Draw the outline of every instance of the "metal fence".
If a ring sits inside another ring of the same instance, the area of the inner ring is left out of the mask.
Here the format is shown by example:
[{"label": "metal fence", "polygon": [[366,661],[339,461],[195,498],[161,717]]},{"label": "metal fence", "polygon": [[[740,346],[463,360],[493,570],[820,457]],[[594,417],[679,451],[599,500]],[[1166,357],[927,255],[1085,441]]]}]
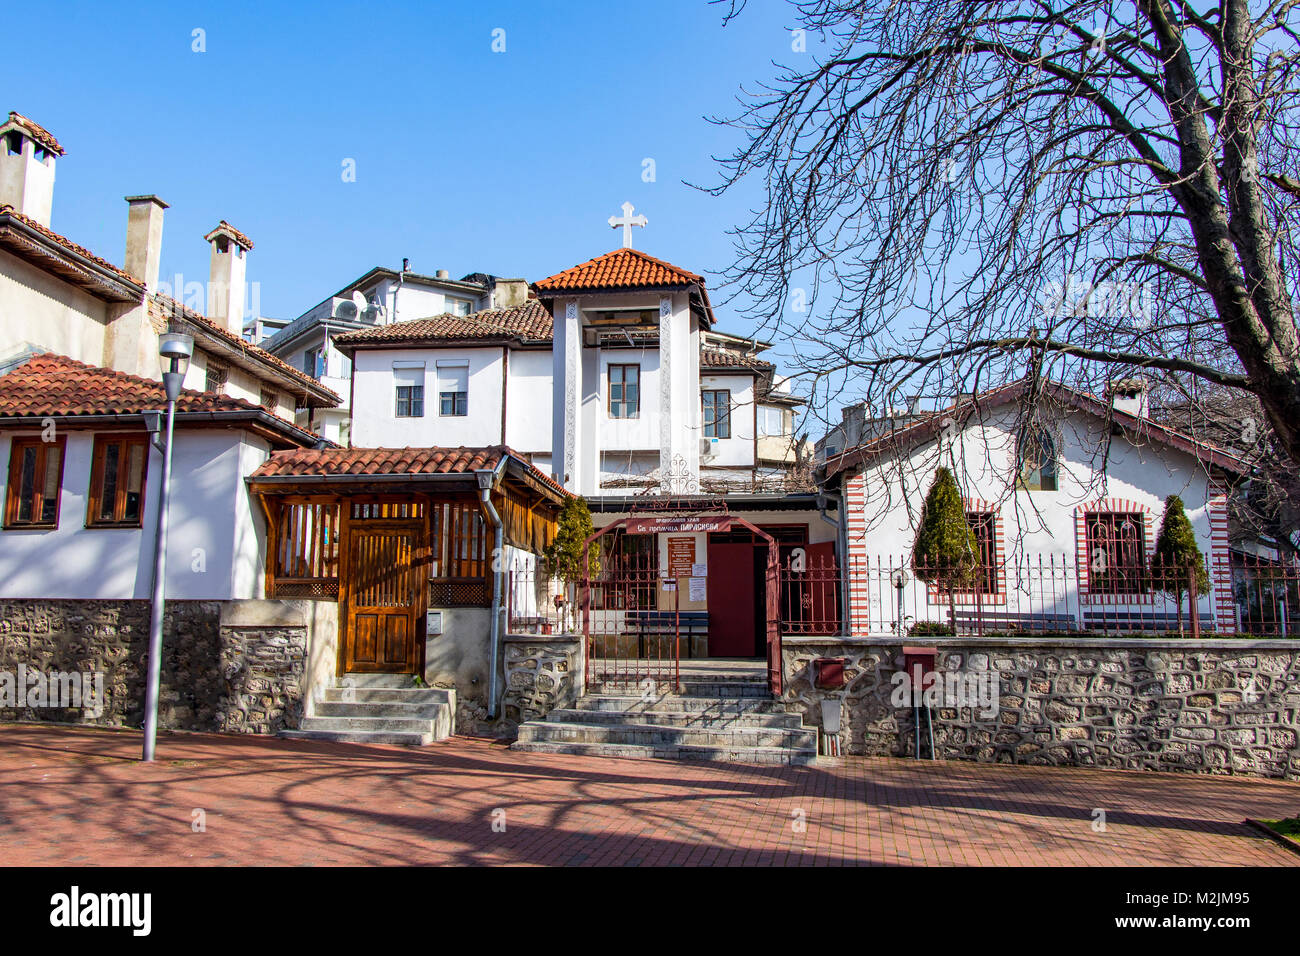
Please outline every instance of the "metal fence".
[{"label": "metal fence", "polygon": [[[1206,561],[1199,574],[1190,568],[1164,570],[1140,564],[1107,574],[1060,554],[1031,555],[983,565],[957,583],[936,569],[916,568],[908,555],[855,558],[843,570],[835,560],[808,561],[799,549],[783,555],[778,576],[780,635],[806,637],[843,635],[905,637],[956,635],[1041,637],[1062,634],[1185,636],[1234,633],[1278,637],[1300,636],[1300,568],[1295,563],[1237,553]],[[709,615],[727,613],[732,596],[711,595],[707,610],[683,610],[687,597],[673,583],[667,588],[653,556],[627,556],[592,580],[585,599],[582,584],[565,587],[534,564],[508,569],[507,622],[515,633],[587,633],[590,658],[611,674],[630,669],[632,660],[661,660],[665,674],[676,660],[708,656]]]},{"label": "metal fence", "polygon": [[938,568],[915,568],[907,555],[852,560],[847,574],[852,632],[861,635],[921,636],[950,634],[1043,636],[1053,634],[1141,635],[1198,637],[1211,632],[1284,637],[1300,633],[1300,568],[1283,562],[1245,555],[1222,556],[1198,568],[1169,568],[1137,563],[1122,570],[1077,564],[1064,554],[1028,556],[982,567],[958,583]]}]

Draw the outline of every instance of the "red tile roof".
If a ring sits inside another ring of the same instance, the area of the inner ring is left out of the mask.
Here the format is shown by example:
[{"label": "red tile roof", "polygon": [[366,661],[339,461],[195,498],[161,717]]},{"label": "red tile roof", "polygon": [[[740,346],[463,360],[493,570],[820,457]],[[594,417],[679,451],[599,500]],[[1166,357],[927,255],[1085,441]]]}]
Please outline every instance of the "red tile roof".
[{"label": "red tile roof", "polygon": [[553,321],[549,311],[534,299],[519,308],[481,311],[467,316],[442,315],[342,333],[333,338],[341,348],[378,343],[389,344],[401,343],[424,344],[448,341],[467,341],[485,339],[513,339],[521,341],[550,341],[553,336]]},{"label": "red tile roof", "polygon": [[702,277],[640,251],[629,248],[621,248],[534,283],[534,288],[540,293],[570,292],[615,289],[670,288],[705,284]]},{"label": "red tile roof", "polygon": [[414,476],[447,474],[468,475],[475,471],[495,469],[504,455],[514,460],[522,469],[561,496],[569,495],[553,479],[530,464],[524,456],[503,445],[476,448],[468,447],[294,449],[275,453],[253,473],[252,478],[295,477],[406,475]]},{"label": "red tile roof", "polygon": [[[54,353],[40,353],[0,378],[0,416],[31,417],[78,415],[129,414],[165,408],[166,398],[161,382],[83,363]],[[177,403],[177,413],[194,412],[256,411],[261,407],[241,399],[184,389]]]},{"label": "red tile roof", "polygon": [[743,353],[726,349],[703,347],[701,351],[700,362],[702,368],[744,369],[759,372],[769,371],[775,368],[774,364]]},{"label": "red tile roof", "polygon": [[59,156],[63,156],[66,152],[51,133],[27,117],[14,111],[10,111],[7,125],[12,124],[27,132],[36,143]]},{"label": "red tile roof", "polygon": [[227,235],[241,245],[247,250],[251,251],[253,248],[253,243],[245,234],[231,226],[225,219],[219,221],[219,225],[205,235],[205,241],[210,241],[217,236],[223,234]]},{"label": "red tile roof", "polygon": [[[1028,379],[1022,379],[989,390],[972,399],[957,403],[941,412],[923,412],[920,419],[831,457],[826,463],[826,477],[830,477],[888,454],[895,453],[933,438],[948,420],[960,420],[983,409],[998,407],[1019,399],[1030,385]],[[1152,420],[1116,409],[1101,398],[1058,382],[1043,381],[1042,392],[1063,404],[1104,419],[1108,418],[1120,427],[1184,452],[1212,465],[1244,475],[1249,469],[1248,463],[1232,450],[1194,438]]]},{"label": "red tile roof", "polygon": [[289,377],[299,385],[307,388],[330,400],[337,406],[342,400],[338,395],[315,379],[259,346],[251,343],[212,320],[198,313],[172,298],[161,294],[154,294],[150,300],[150,314],[168,324],[176,317],[197,326],[202,332],[223,340],[229,345],[238,348],[254,359]]},{"label": "red tile roof", "polygon": [[143,280],[131,274],[57,233],[28,216],[16,210],[11,204],[0,204],[0,215],[8,216],[42,235],[63,248],[95,263],[112,272],[121,278],[142,287],[144,286]]},{"label": "red tile roof", "polygon": [[474,471],[494,468],[504,452],[501,446],[481,448],[466,447],[313,449],[293,450],[275,453],[253,473],[253,477],[292,476],[306,477],[335,475],[366,476],[393,474],[428,475],[437,474],[466,474]]}]

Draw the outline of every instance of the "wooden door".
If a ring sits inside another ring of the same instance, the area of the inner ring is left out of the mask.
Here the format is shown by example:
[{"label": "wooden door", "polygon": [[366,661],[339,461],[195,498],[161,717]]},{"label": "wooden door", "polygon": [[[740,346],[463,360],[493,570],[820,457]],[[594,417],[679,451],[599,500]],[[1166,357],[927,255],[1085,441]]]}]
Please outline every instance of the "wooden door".
[{"label": "wooden door", "polygon": [[343,642],[345,672],[416,673],[417,667],[417,616],[423,606],[420,589],[423,583],[415,557],[422,532],[422,524],[386,524],[381,526],[352,527],[349,536],[348,574]]},{"label": "wooden door", "polygon": [[710,657],[756,657],[757,626],[755,574],[755,546],[751,543],[716,543],[711,541],[708,546],[707,591],[709,598],[708,653]]}]

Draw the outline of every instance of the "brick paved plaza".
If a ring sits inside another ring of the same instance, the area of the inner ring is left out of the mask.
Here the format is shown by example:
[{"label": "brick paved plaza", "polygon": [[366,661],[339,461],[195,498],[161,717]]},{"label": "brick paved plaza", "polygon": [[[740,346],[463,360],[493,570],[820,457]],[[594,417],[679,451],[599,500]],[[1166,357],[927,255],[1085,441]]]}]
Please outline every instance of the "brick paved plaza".
[{"label": "brick paved plaza", "polygon": [[[1241,823],[1246,816],[1292,815],[1300,810],[1300,784],[1242,778],[853,758],[809,768],[764,768],[513,753],[494,742],[460,737],[421,749],[344,745],[216,735],[164,735],[155,766],[138,763],[140,734],[64,726],[0,725],[0,861],[7,865],[456,864],[761,864],[1295,865],[1300,860]],[[1093,830],[1093,810],[1105,810],[1106,832]],[[194,810],[202,810],[206,831],[193,832]]]}]

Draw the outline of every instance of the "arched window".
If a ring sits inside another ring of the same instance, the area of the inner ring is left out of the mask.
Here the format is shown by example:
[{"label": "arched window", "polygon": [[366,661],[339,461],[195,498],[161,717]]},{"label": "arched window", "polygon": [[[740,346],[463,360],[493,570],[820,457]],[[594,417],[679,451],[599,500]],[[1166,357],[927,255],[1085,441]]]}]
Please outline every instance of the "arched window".
[{"label": "arched window", "polygon": [[1056,447],[1051,435],[1044,429],[1033,429],[1025,433],[1021,438],[1019,450],[1019,487],[1026,490],[1043,491],[1054,491],[1058,490]]}]

